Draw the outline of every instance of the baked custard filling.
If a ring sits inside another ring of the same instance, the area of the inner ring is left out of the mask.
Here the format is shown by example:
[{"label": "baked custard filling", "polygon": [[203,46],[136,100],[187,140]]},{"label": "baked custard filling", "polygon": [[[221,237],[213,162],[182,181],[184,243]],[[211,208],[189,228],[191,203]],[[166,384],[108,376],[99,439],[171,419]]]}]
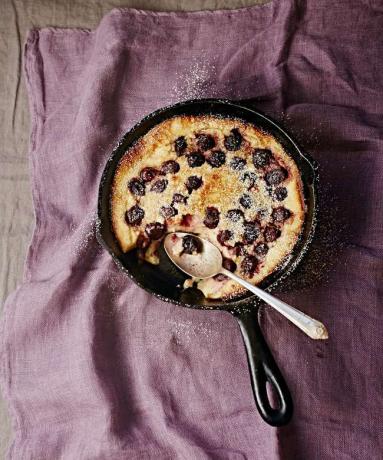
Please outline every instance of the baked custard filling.
[{"label": "baked custard filling", "polygon": [[[291,252],[302,230],[305,212],[301,178],[296,164],[274,137],[251,124],[238,119],[206,115],[202,116],[180,116],[168,119],[157,125],[135,143],[123,156],[116,170],[110,199],[113,230],[121,248],[125,253],[137,247],[139,257],[152,264],[159,264],[158,248],[167,233],[177,231],[193,233],[209,240],[219,248],[223,256],[223,266],[256,285],[274,271]],[[215,277],[203,280],[186,280],[185,287],[195,286],[202,291],[206,298],[214,299],[235,297],[243,293],[244,288],[220,273]]]}]

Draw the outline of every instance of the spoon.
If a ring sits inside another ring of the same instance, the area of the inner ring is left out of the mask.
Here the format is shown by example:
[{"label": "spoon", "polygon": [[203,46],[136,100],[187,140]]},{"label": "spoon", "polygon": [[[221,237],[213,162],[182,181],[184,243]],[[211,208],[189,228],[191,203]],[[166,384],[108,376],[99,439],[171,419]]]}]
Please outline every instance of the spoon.
[{"label": "spoon", "polygon": [[[164,248],[168,256],[177,267],[189,276],[200,279],[210,278],[220,273],[225,275],[243,286],[271,306],[298,327],[312,339],[328,339],[328,333],[325,326],[319,321],[312,318],[304,313],[257,287],[251,284],[235,274],[222,267],[223,260],[221,253],[217,247],[209,241],[194,235],[182,232],[174,232],[167,235],[164,241]],[[198,253],[188,254],[183,252],[182,239],[185,235],[190,235],[199,240],[201,244],[200,249]]]}]

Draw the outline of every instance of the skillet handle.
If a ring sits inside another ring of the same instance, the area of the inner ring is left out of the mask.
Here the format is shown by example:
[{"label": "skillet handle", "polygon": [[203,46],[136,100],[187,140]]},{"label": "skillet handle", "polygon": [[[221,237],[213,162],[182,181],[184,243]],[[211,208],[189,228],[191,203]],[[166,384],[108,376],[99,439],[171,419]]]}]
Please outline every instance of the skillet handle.
[{"label": "skillet handle", "polygon": [[[290,392],[262,334],[258,321],[258,308],[252,308],[251,312],[232,312],[238,321],[246,349],[253,392],[258,410],[263,419],[269,424],[273,426],[279,426],[286,425],[291,419],[293,412],[293,404]],[[268,396],[266,386],[267,381],[272,385],[278,397],[278,408],[274,409],[271,405]]]}]

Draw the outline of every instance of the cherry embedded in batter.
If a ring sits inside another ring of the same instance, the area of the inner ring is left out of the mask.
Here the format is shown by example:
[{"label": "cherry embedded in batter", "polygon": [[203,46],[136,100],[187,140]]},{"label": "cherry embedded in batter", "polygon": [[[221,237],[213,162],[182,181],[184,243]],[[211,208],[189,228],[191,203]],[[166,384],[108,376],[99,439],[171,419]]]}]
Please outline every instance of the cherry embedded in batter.
[{"label": "cherry embedded in batter", "polygon": [[241,181],[243,181],[249,190],[256,184],[257,179],[257,175],[254,173],[250,171],[245,171],[241,176]]},{"label": "cherry embedded in batter", "polygon": [[236,222],[240,221],[244,217],[244,213],[241,210],[237,209],[232,209],[227,212],[227,216],[231,221]]},{"label": "cherry embedded in batter", "polygon": [[237,156],[233,158],[230,163],[230,168],[234,170],[234,171],[238,171],[243,170],[246,165],[246,160]]},{"label": "cherry embedded in batter", "polygon": [[134,178],[130,180],[128,184],[128,187],[131,193],[137,196],[144,196],[145,194],[145,184],[141,179],[137,178]]},{"label": "cherry embedded in batter", "polygon": [[222,282],[228,280],[228,277],[222,273],[219,273],[213,277],[214,280],[220,282]]},{"label": "cherry embedded in batter", "polygon": [[220,214],[217,208],[213,207],[207,207],[205,213],[205,218],[203,222],[205,226],[211,229],[215,228],[218,226],[219,220],[219,216]]},{"label": "cherry embedded in batter", "polygon": [[269,165],[273,157],[272,152],[268,149],[262,149],[258,148],[253,151],[252,157],[254,166],[258,169],[263,168]]},{"label": "cherry embedded in batter", "polygon": [[272,170],[267,173],[266,172],[265,179],[266,183],[271,186],[279,185],[282,182],[287,178],[288,174],[287,170],[284,168],[280,167]]},{"label": "cherry embedded in batter", "polygon": [[288,193],[286,188],[284,187],[277,187],[274,192],[274,195],[273,195],[277,201],[282,201],[287,197]]},{"label": "cherry embedded in batter", "polygon": [[252,222],[246,222],[244,225],[244,229],[243,240],[245,244],[251,244],[255,242],[258,237],[260,233],[261,227],[260,223],[256,221]]},{"label": "cherry embedded in batter", "polygon": [[190,227],[192,223],[193,219],[193,216],[190,214],[187,214],[183,215],[180,222],[180,226],[186,227]]},{"label": "cherry embedded in batter", "polygon": [[239,203],[246,209],[248,209],[252,207],[253,201],[250,195],[246,194],[243,194],[239,200]]},{"label": "cherry embedded in batter", "polygon": [[168,181],[165,179],[160,179],[153,183],[150,190],[156,193],[162,193],[166,188],[168,184]]},{"label": "cherry embedded in batter", "polygon": [[240,147],[243,139],[239,129],[235,128],[231,130],[231,134],[227,136],[225,136],[224,143],[225,148],[230,151],[235,151],[239,150]]},{"label": "cherry embedded in batter", "polygon": [[145,213],[144,210],[137,205],[135,205],[129,209],[125,214],[125,221],[130,225],[139,225],[142,221],[144,217]]},{"label": "cherry embedded in batter", "polygon": [[172,204],[176,203],[180,203],[185,204],[187,203],[188,197],[183,195],[179,193],[175,193],[173,196],[173,199]]},{"label": "cherry embedded in batter", "polygon": [[247,253],[246,248],[245,250],[245,245],[241,242],[236,242],[234,245],[234,251],[237,256],[246,255]]},{"label": "cherry embedded in batter", "polygon": [[165,175],[169,173],[172,174],[176,173],[180,170],[180,166],[179,163],[173,160],[167,160],[169,161],[165,161],[161,166],[161,173]]},{"label": "cherry embedded in batter", "polygon": [[141,170],[140,175],[141,180],[146,183],[152,181],[156,176],[158,174],[158,170],[152,167],[146,167]]},{"label": "cherry embedded in batter", "polygon": [[268,218],[269,212],[267,208],[260,208],[258,211],[257,216],[259,219],[260,220],[264,220]]},{"label": "cherry embedded in batter", "polygon": [[247,255],[242,261],[240,266],[243,274],[249,277],[253,277],[256,270],[257,269],[258,261],[256,257],[251,255]]},{"label": "cherry embedded in batter", "polygon": [[233,238],[233,232],[232,232],[229,230],[222,230],[218,233],[217,237],[217,241],[223,246],[225,245],[225,243]]},{"label": "cherry embedded in batter", "polygon": [[206,160],[209,165],[214,168],[216,168],[220,167],[224,164],[225,164],[226,159],[226,155],[224,152],[217,150],[219,151],[214,151],[210,153]]},{"label": "cherry embedded in batter", "polygon": [[187,147],[187,144],[186,140],[184,136],[179,136],[174,142],[175,150],[178,156],[181,156],[185,151]]},{"label": "cherry embedded in batter", "polygon": [[223,258],[223,260],[222,267],[231,272],[233,272],[236,270],[237,266],[235,262],[231,259],[227,258]]},{"label": "cherry embedded in batter", "polygon": [[165,219],[173,217],[178,214],[178,210],[172,206],[170,205],[165,205],[167,206],[162,206],[160,210],[160,213]]},{"label": "cherry embedded in batter", "polygon": [[191,176],[187,178],[185,185],[189,193],[190,194],[193,190],[197,190],[198,189],[202,186],[203,182],[202,178],[197,176]]},{"label": "cherry embedded in batter", "polygon": [[267,253],[269,249],[267,244],[265,243],[260,243],[256,245],[254,249],[255,253],[259,256],[265,256]]},{"label": "cherry embedded in batter", "polygon": [[205,161],[205,157],[199,152],[193,152],[187,155],[187,162],[189,166],[193,168],[202,166],[203,165]]},{"label": "cherry embedded in batter", "polygon": [[280,207],[273,209],[272,213],[272,217],[273,221],[278,223],[282,223],[286,220],[291,216],[291,211],[281,206],[282,207]]},{"label": "cherry embedded in batter", "polygon": [[196,134],[197,140],[197,144],[200,150],[202,151],[206,151],[212,149],[215,145],[215,141],[214,137],[208,134],[204,134],[202,133],[200,134]]},{"label": "cherry embedded in batter", "polygon": [[192,235],[185,235],[182,239],[182,245],[183,249],[182,253],[185,253],[190,255],[195,254],[201,253],[203,248],[202,241],[201,243],[200,239]]},{"label": "cherry embedded in batter", "polygon": [[265,227],[263,234],[266,242],[273,242],[281,235],[281,231],[276,227],[272,225],[269,225]]},{"label": "cherry embedded in batter", "polygon": [[166,230],[166,225],[158,222],[154,222],[154,223],[147,224],[145,228],[145,232],[148,237],[153,240],[157,240],[159,239],[165,234]]}]

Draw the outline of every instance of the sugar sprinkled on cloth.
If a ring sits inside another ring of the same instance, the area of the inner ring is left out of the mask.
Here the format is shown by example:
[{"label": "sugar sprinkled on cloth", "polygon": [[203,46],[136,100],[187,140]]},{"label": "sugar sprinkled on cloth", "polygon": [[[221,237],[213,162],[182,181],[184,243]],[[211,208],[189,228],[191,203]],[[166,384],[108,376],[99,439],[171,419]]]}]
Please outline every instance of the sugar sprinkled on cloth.
[{"label": "sugar sprinkled on cloth", "polygon": [[74,225],[70,226],[73,232],[70,236],[71,238],[74,232],[76,235],[73,242],[71,240],[71,248],[75,256],[80,256],[83,251],[91,244],[95,237],[96,224],[97,220],[97,215],[96,210],[88,215],[86,215],[84,219],[80,224],[77,229]]},{"label": "sugar sprinkled on cloth", "polygon": [[177,71],[175,73],[175,81],[174,85],[171,89],[171,94],[175,101],[175,102],[194,99],[201,99],[205,97],[219,97],[219,91],[215,84],[215,80],[216,68],[214,64],[214,58],[209,58],[209,53],[203,52],[202,51],[201,56],[193,58],[193,60],[183,72]]}]

